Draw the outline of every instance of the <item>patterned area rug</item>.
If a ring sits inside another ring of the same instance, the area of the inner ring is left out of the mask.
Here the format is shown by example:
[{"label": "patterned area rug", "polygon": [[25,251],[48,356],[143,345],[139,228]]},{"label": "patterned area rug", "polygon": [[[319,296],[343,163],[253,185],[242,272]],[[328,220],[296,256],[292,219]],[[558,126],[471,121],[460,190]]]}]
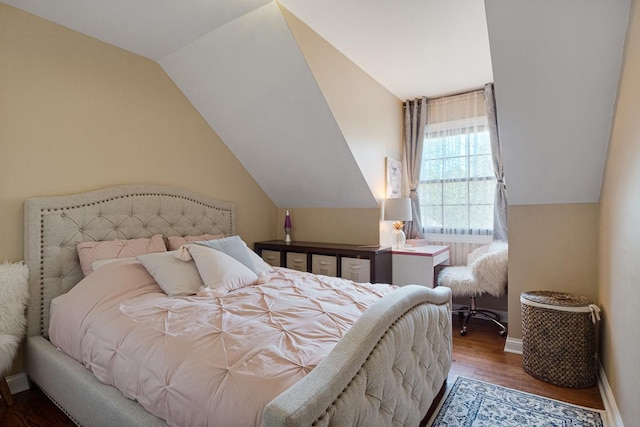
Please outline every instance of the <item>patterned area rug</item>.
[{"label": "patterned area rug", "polygon": [[531,426],[560,426],[565,427],[576,426],[601,427],[606,426],[604,411],[577,406],[464,377],[458,377],[445,398],[440,408],[428,426],[446,427],[465,426],[473,427],[486,426],[496,427]]}]

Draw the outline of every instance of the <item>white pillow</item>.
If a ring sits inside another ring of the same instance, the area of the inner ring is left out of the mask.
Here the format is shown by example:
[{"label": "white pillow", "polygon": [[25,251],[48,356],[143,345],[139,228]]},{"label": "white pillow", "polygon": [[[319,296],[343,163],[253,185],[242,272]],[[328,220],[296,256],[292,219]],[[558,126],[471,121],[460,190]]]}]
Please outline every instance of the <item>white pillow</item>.
[{"label": "white pillow", "polygon": [[257,274],[252,271],[247,267],[232,257],[220,251],[197,244],[185,244],[195,263],[205,286],[224,293],[256,283],[258,279]]},{"label": "white pillow", "polygon": [[199,289],[204,285],[194,261],[183,261],[176,258],[174,254],[178,251],[169,251],[136,256],[139,261],[154,278],[163,291],[170,297],[190,295],[196,294]]},{"label": "white pillow", "polygon": [[245,243],[247,250],[252,261],[255,267],[255,270],[259,277],[261,277],[266,274],[274,271],[272,266],[263,260],[259,255],[249,248]]}]

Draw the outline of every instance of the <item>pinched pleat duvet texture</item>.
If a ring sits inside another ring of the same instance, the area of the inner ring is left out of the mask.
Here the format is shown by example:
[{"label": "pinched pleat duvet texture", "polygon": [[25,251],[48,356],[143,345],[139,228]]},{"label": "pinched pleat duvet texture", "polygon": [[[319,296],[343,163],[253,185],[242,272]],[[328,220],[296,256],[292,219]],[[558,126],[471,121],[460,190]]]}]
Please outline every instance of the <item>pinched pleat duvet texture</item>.
[{"label": "pinched pleat duvet texture", "polygon": [[309,373],[328,353],[366,309],[395,288],[384,284],[362,284],[338,278],[321,276],[280,268],[260,278],[258,283],[221,295],[168,298],[140,263],[134,260],[125,260],[98,269],[70,291],[52,301],[50,339],[60,349],[85,365],[100,381],[117,387],[126,397],[136,400],[150,412],[164,419],[173,426],[261,426],[263,407],[283,391]]}]

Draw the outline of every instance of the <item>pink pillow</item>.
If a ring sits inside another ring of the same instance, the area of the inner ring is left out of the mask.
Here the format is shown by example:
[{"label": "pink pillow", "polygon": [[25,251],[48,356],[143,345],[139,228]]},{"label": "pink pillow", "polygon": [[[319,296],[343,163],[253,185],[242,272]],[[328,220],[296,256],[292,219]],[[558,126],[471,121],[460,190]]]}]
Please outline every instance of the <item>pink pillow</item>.
[{"label": "pink pillow", "polygon": [[220,239],[226,236],[223,234],[214,234],[216,235],[208,234],[203,234],[196,236],[172,236],[168,237],[168,250],[171,251],[179,249],[183,244],[199,241],[204,241]]},{"label": "pink pillow", "polygon": [[149,238],[143,238],[124,240],[119,239],[107,241],[91,242],[77,242],[77,250],[82,270],[85,276],[89,275],[93,270],[93,263],[100,260],[132,257],[149,253],[162,252],[167,251],[163,236],[159,233]]}]

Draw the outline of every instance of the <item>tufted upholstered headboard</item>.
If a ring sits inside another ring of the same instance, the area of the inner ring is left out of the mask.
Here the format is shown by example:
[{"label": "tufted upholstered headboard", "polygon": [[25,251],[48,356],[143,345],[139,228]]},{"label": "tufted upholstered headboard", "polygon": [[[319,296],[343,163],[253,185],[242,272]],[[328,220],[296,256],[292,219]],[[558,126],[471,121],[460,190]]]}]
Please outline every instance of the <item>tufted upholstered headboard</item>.
[{"label": "tufted upholstered headboard", "polygon": [[235,204],[216,200],[181,188],[153,185],[123,185],[75,195],[31,198],[25,201],[25,257],[30,273],[30,300],[28,308],[28,336],[39,335],[48,336],[50,302],[55,297],[68,291],[83,278],[76,250],[76,243],[80,241],[96,241],[148,237],[161,233],[164,237],[209,234],[235,235]]}]

